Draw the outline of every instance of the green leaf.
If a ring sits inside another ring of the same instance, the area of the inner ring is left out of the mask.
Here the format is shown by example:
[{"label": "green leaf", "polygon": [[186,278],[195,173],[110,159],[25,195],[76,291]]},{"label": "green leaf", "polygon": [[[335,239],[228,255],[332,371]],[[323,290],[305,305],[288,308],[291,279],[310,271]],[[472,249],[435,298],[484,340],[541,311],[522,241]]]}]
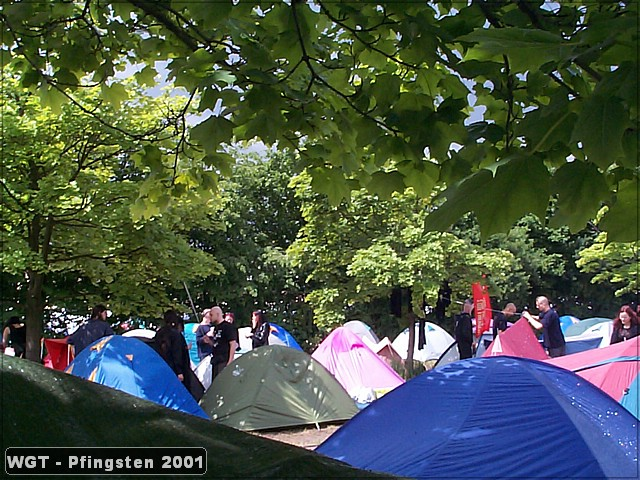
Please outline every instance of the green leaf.
[{"label": "green leaf", "polygon": [[404,181],[405,185],[413,188],[418,196],[423,197],[428,197],[431,193],[438,179],[439,174],[439,170],[437,165],[433,163],[425,161],[417,165],[413,162],[403,162],[402,164],[398,164],[398,169],[404,176]]},{"label": "green leaf", "polygon": [[611,206],[598,226],[607,232],[607,242],[637,242],[639,239],[638,221],[639,203],[640,192],[638,180],[637,178],[633,180],[627,180],[620,182],[616,197],[615,203]]},{"label": "green leaf", "polygon": [[549,173],[542,160],[537,158],[520,156],[503,160],[503,164],[496,170],[495,178],[489,170],[483,169],[464,180],[458,185],[444,192],[447,201],[427,216],[425,223],[426,231],[444,231],[467,212],[475,212],[480,225],[482,238],[485,239],[493,234],[506,231],[518,220],[528,213],[532,213],[544,219],[549,197]]},{"label": "green leaf", "polygon": [[52,112],[58,115],[62,112],[62,106],[68,102],[68,98],[58,90],[45,84],[43,84],[38,90],[39,95],[43,106],[51,108]]},{"label": "green leaf", "polygon": [[371,192],[377,194],[380,198],[387,199],[391,198],[392,193],[397,192],[403,192],[405,188],[404,179],[403,175],[396,171],[391,172],[377,172],[372,175],[370,180],[366,187]]},{"label": "green leaf", "polygon": [[563,39],[560,35],[538,29],[530,29],[506,27],[505,28],[495,29],[480,28],[469,34],[458,38],[457,40],[476,43],[465,56],[465,60],[484,60],[498,58],[505,54],[509,57],[511,70],[519,72],[523,72],[536,69],[547,62],[560,63],[569,56],[574,47]]},{"label": "green leaf", "polygon": [[116,83],[110,84],[112,85],[102,84],[101,89],[103,98],[114,106],[114,108],[119,109],[123,103],[128,99],[128,93],[126,89],[122,84]]},{"label": "green leaf", "polygon": [[205,148],[206,153],[212,153],[219,149],[221,144],[229,141],[232,135],[233,125],[230,121],[225,118],[217,116],[211,116],[191,129],[191,137]]},{"label": "green leaf", "polygon": [[588,160],[594,163],[604,170],[608,168],[622,152],[622,138],[629,122],[627,113],[618,98],[610,96],[594,95],[586,99],[580,113],[572,135],[572,141],[581,142],[586,153]]},{"label": "green leaf", "polygon": [[603,201],[609,196],[609,189],[606,179],[594,165],[578,161],[574,161],[563,166],[556,171],[551,182],[552,193],[558,193],[558,208],[549,225],[553,228],[559,228],[567,225],[574,234],[583,229],[589,220],[594,218]]},{"label": "green leaf", "polygon": [[312,176],[312,180],[311,184],[314,190],[327,196],[331,204],[335,206],[339,204],[342,200],[350,198],[350,188],[340,169],[333,168],[317,167],[310,170]]}]

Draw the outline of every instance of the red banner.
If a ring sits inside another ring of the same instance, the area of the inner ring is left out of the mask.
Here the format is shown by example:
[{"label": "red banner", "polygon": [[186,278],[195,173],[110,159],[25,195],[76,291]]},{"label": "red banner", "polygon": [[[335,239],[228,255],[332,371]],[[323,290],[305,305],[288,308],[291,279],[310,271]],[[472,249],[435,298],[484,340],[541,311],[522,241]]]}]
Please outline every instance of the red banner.
[{"label": "red banner", "polygon": [[472,284],[472,288],[474,308],[474,312],[476,320],[476,337],[480,338],[483,333],[489,330],[492,314],[490,303],[490,300],[487,287],[477,282]]}]

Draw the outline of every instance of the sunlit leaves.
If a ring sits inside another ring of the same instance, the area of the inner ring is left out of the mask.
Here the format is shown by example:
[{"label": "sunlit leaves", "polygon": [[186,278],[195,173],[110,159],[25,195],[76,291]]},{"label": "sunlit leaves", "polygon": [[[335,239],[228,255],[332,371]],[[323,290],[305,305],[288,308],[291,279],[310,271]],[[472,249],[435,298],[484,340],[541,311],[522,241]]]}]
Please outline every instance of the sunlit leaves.
[{"label": "sunlit leaves", "polygon": [[[429,197],[429,186],[448,187],[465,178],[473,184],[472,176],[515,154],[542,158],[551,177],[571,158],[593,163],[605,177],[611,194],[616,183],[605,176],[613,170],[619,178],[636,177],[638,72],[637,2],[555,2],[440,2],[423,5],[415,3],[275,2],[193,2],[183,1],[101,4],[92,0],[86,4],[69,2],[55,8],[41,2],[22,2],[3,5],[3,50],[21,70],[23,85],[40,88],[44,103],[58,110],[64,101],[47,82],[74,93],[74,82],[103,82],[105,101],[124,108],[127,96],[112,79],[130,64],[143,67],[136,76],[147,86],[160,79],[155,70],[169,69],[169,81],[186,88],[201,112],[210,109],[233,125],[198,125],[193,137],[197,144],[186,150],[198,167],[208,168],[211,162],[201,160],[224,144],[258,137],[266,143],[291,146],[311,155],[310,145],[321,145],[328,157],[314,155],[301,160],[301,167],[316,166],[314,187],[331,196],[332,204],[348,197],[345,189],[369,185],[378,192],[397,190],[397,186],[384,187],[376,180],[397,167],[404,184]],[[481,229],[505,228],[518,211],[534,209],[540,215],[539,203],[524,202],[522,210],[507,205],[504,217],[489,221],[484,203],[502,199],[504,170],[482,184],[493,196],[471,207],[481,219]],[[573,228],[593,212],[593,205],[560,202],[556,219],[566,218]],[[427,155],[440,172],[427,174],[419,164]],[[535,182],[545,183],[534,160]],[[336,187],[327,187],[326,180],[339,182]],[[400,169],[396,162],[411,161]]]},{"label": "sunlit leaves", "polygon": [[626,293],[637,294],[639,287],[638,264],[640,260],[638,256],[640,245],[637,240],[625,243],[609,242],[607,233],[602,233],[593,245],[580,251],[576,264],[582,271],[593,274],[592,284],[614,285],[617,289],[616,297]]}]

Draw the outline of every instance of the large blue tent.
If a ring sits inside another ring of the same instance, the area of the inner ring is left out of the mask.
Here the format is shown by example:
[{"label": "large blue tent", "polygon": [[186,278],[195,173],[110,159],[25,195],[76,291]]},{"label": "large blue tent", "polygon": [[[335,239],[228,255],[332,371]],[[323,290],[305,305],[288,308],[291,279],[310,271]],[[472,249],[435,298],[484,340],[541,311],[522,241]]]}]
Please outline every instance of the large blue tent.
[{"label": "large blue tent", "polygon": [[617,402],[594,386],[573,373],[536,360],[503,356],[473,359],[452,363],[425,373],[392,391],[363,410],[317,448],[317,452],[360,468],[414,478],[587,478],[638,477],[638,440],[637,420]]},{"label": "large blue tent", "polygon": [[157,352],[143,342],[135,338],[113,335],[98,340],[81,351],[71,364],[67,367],[66,372],[109,387],[120,390],[140,398],[146,399],[169,408],[205,418],[209,418],[180,381],[172,370]]}]

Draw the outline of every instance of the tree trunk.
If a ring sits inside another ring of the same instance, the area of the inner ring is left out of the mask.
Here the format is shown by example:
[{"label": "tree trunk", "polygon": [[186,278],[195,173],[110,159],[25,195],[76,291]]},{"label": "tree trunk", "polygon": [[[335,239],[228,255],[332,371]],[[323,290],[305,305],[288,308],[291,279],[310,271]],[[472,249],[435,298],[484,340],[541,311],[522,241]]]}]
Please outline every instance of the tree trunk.
[{"label": "tree trunk", "polygon": [[44,303],[43,287],[45,274],[36,272],[30,270],[27,274],[28,282],[26,304],[26,319],[25,323],[26,329],[26,349],[25,358],[40,363],[41,359],[41,341],[44,324],[43,320],[44,314]]},{"label": "tree trunk", "polygon": [[407,380],[413,377],[414,370],[413,366],[413,357],[415,341],[415,317],[413,312],[408,312],[407,316],[409,320],[409,330],[408,349],[405,368],[407,372]]}]

